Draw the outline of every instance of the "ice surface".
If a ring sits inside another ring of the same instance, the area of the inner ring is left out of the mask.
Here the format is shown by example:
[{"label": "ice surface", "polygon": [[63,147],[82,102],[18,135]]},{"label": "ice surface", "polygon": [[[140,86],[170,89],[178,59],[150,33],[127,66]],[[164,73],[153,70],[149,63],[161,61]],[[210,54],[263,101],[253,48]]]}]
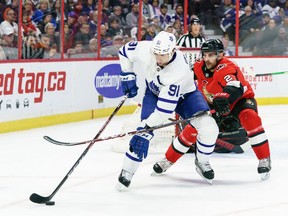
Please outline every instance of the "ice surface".
[{"label": "ice surface", "polygon": [[[190,154],[184,156],[162,176],[151,176],[153,163],[164,156],[159,154],[152,154],[143,162],[135,175],[128,192],[118,192],[115,187],[122,164],[123,154],[110,151],[111,142],[118,142],[118,139],[96,143],[89,151],[52,200],[56,202],[55,206],[48,206],[32,203],[28,198],[33,192],[43,196],[50,195],[80,156],[87,146],[64,147],[51,144],[41,138],[45,135],[64,141],[79,141],[93,138],[106,120],[106,118],[10,133],[0,135],[0,216],[16,215],[33,216],[59,215],[76,216],[84,216],[97,215],[101,216],[132,215],[162,215],[237,216],[241,215],[250,216],[280,216],[288,214],[288,141],[288,105],[272,105],[268,106],[260,106],[259,111],[270,142],[272,161],[271,178],[267,181],[261,181],[260,177],[257,172],[258,161],[251,149],[243,154],[213,154],[211,164],[215,172],[215,178],[212,185],[207,184],[196,172],[194,162],[194,155]],[[109,136],[119,133],[123,122],[127,116],[116,116],[101,136]]]}]

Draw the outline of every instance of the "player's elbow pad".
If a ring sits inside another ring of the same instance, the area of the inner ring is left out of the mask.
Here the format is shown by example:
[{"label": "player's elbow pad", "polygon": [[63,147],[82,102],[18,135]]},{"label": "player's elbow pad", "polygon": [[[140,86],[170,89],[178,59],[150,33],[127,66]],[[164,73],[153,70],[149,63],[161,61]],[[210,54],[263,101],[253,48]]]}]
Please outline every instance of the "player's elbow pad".
[{"label": "player's elbow pad", "polygon": [[240,98],[241,98],[244,93],[244,90],[242,85],[240,83],[239,87],[236,87],[231,85],[227,85],[223,90],[223,92],[228,93],[230,95],[228,99],[229,104],[233,104],[234,102]]}]

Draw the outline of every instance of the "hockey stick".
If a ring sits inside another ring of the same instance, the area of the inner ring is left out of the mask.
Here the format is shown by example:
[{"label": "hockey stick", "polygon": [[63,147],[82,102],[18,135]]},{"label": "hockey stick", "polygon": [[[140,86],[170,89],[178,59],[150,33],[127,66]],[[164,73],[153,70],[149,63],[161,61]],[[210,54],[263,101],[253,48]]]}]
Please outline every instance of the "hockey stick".
[{"label": "hockey stick", "polygon": [[81,145],[85,144],[98,142],[123,137],[127,135],[133,135],[150,131],[155,130],[166,127],[178,124],[189,121],[193,119],[201,116],[205,114],[209,114],[212,112],[208,111],[206,112],[201,112],[189,118],[185,119],[178,120],[163,124],[152,127],[145,129],[137,130],[124,133],[117,134],[115,135],[102,138],[95,138],[91,140],[82,141],[78,142],[66,142],[58,141],[48,136],[44,136],[44,139],[47,141],[56,145],[67,146],[72,146]]},{"label": "hockey stick", "polygon": [[232,152],[239,154],[239,153],[243,153],[244,151],[240,145],[235,145],[222,139],[218,138],[217,137],[216,143],[217,145],[226,149]]},{"label": "hockey stick", "polygon": [[[84,157],[93,145],[96,142],[90,142],[90,143],[74,164],[69,171],[55,189],[49,196],[45,197],[34,193],[30,195],[30,200],[35,203],[41,204],[54,205],[54,201],[50,201],[58,191],[72,173],[79,164],[80,162]],[[120,109],[128,97],[125,95],[121,102],[118,105],[106,121],[102,127],[98,132],[94,138],[93,140],[98,138],[111,120]]]},{"label": "hockey stick", "polygon": [[258,76],[274,75],[279,75],[284,74],[288,74],[288,71],[283,71],[279,72],[275,72],[267,73],[259,74],[255,74],[256,78]]}]

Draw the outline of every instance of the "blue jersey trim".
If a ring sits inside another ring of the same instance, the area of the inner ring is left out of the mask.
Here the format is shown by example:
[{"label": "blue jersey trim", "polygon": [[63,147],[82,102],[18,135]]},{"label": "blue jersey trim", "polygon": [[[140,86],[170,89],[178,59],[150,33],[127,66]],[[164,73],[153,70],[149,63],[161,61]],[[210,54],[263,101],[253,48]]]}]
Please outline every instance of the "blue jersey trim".
[{"label": "blue jersey trim", "polygon": [[163,98],[158,97],[158,100],[164,102],[173,104],[177,104],[178,103],[178,99],[176,102],[175,100],[171,100]]},{"label": "blue jersey trim", "polygon": [[127,58],[128,58],[125,50],[125,46],[123,46],[122,49],[123,52],[122,53],[119,49],[119,54]]},{"label": "blue jersey trim", "polygon": [[142,162],[142,158],[141,160],[132,156],[130,154],[129,155],[127,151],[125,155],[130,159],[137,162]]},{"label": "blue jersey trim", "polygon": [[157,106],[156,105],[156,109],[161,112],[169,114],[171,114],[175,111],[173,109],[173,111],[160,108]]}]

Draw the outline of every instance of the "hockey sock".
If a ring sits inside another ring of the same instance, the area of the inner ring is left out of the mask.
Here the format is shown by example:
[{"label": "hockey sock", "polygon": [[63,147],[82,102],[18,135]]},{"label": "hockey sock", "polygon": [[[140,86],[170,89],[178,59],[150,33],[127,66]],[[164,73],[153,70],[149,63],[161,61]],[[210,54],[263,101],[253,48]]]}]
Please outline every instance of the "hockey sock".
[{"label": "hockey sock", "polygon": [[262,123],[261,119],[257,113],[254,110],[250,109],[245,109],[239,114],[239,118],[242,125],[245,129],[247,131],[249,140],[253,150],[259,160],[270,156],[270,154],[269,143],[265,132],[263,126],[262,128]]},{"label": "hockey sock", "polygon": [[143,160],[138,159],[137,155],[129,150],[130,151],[127,151],[124,157],[122,168],[123,169],[131,173],[135,173],[140,165],[142,161]]},{"label": "hockey sock", "polygon": [[195,128],[190,125],[187,125],[184,129],[169,147],[165,155],[167,159],[168,160],[173,163],[175,163],[182,155],[186,153],[189,149],[196,141],[197,132]]}]

